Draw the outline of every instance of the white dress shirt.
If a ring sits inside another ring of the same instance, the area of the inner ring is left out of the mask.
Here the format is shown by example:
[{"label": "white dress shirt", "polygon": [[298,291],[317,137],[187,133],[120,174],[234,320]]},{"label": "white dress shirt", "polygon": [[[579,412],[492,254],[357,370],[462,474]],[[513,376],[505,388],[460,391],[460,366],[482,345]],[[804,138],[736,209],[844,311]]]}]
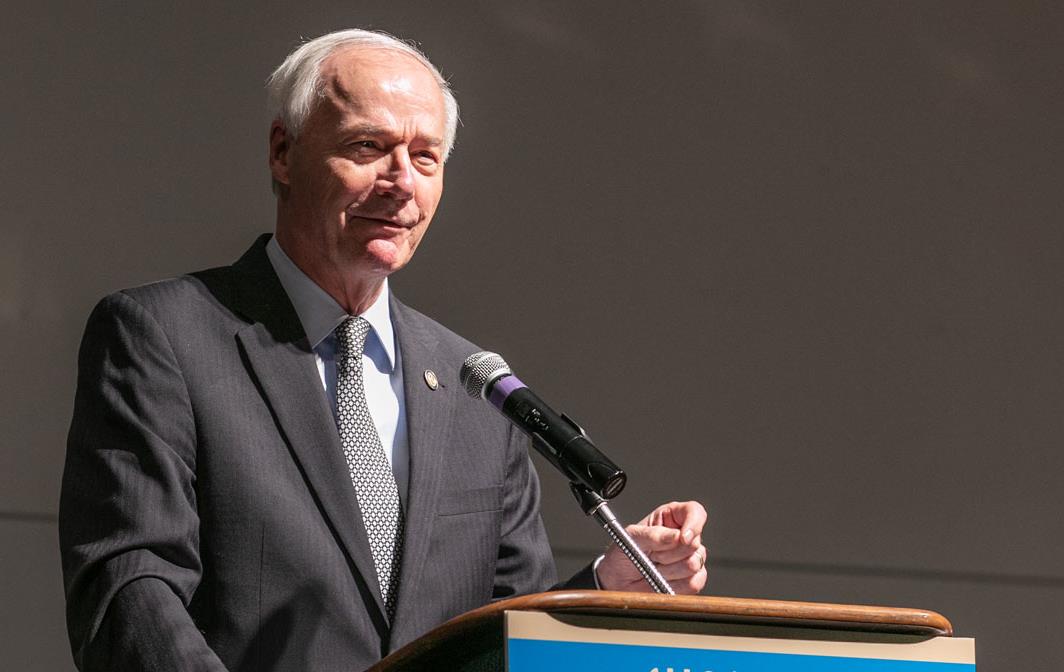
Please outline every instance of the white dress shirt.
[{"label": "white dress shirt", "polygon": [[[360,315],[372,326],[365,343],[362,362],[364,383],[368,406],[383,447],[396,479],[401,499],[406,500],[409,477],[409,458],[401,356],[397,346],[390,314],[389,290],[386,280],[374,304]],[[337,345],[334,330],[349,316],[339,304],[311,279],[288,257],[288,256],[273,237],[266,246],[267,256],[294,307],[316,357],[318,372],[335,418],[337,373],[335,355]]]}]

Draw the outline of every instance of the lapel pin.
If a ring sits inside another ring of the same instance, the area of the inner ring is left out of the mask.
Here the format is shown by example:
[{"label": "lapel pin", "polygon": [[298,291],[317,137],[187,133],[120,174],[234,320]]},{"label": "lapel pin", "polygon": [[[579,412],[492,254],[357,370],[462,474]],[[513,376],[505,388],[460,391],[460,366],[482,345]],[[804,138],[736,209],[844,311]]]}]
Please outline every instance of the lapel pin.
[{"label": "lapel pin", "polygon": [[434,391],[438,389],[439,385],[439,381],[437,376],[435,372],[428,369],[424,371],[424,379],[427,385],[430,389]]}]

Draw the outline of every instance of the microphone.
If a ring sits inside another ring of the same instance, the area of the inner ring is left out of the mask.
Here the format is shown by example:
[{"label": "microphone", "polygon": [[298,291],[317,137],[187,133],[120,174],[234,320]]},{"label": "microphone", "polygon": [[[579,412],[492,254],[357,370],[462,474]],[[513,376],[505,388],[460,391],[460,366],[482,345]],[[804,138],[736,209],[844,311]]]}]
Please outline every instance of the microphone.
[{"label": "microphone", "polygon": [[462,365],[460,376],[461,383],[470,396],[487,400],[513,423],[530,436],[534,447],[572,482],[581,484],[608,501],[619,494],[626,484],[626,475],[620,468],[598,450],[579,426],[567,416],[554,411],[514,375],[502,357],[495,353],[483,351],[469,356]]}]

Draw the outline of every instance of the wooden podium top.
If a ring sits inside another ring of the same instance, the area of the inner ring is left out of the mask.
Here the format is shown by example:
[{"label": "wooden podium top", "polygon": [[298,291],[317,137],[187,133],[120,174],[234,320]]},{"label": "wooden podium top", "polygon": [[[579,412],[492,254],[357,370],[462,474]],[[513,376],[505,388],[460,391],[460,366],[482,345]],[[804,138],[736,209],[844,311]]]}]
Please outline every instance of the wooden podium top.
[{"label": "wooden podium top", "polygon": [[540,593],[495,602],[453,618],[422,637],[394,652],[370,670],[377,672],[402,669],[418,669],[418,664],[449,643],[481,637],[493,632],[501,639],[503,613],[507,611],[538,611],[559,614],[580,614],[625,616],[714,623],[730,623],[783,626],[845,631],[925,636],[953,636],[952,624],[943,616],[933,611],[903,608],[705,596],[669,596],[645,593],[583,590]]}]

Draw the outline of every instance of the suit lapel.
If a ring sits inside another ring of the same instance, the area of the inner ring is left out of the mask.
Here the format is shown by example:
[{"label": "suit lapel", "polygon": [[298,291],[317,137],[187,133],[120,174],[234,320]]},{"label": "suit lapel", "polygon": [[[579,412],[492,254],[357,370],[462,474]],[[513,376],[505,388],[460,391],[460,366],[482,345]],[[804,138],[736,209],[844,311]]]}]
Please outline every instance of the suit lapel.
[{"label": "suit lapel", "polygon": [[[457,379],[451,380],[442,373],[455,370],[454,362],[444,361],[437,348],[438,338],[426,328],[424,319],[393,298],[391,305],[402,360],[410,461],[410,478],[397,611],[397,619],[405,610],[417,608],[417,588],[429,545],[439,496],[442,461],[451,432],[455,395],[461,392]],[[434,371],[439,377],[438,389],[430,388],[425,379],[425,371]]]},{"label": "suit lapel", "polygon": [[269,237],[263,237],[234,266],[241,278],[236,299],[239,307],[252,322],[237,333],[237,338],[247,357],[249,367],[273,413],[324,515],[350,560],[361,574],[381,618],[386,618],[367,535],[327,398],[317,372],[316,361],[298,318],[265,254],[264,246]]}]

